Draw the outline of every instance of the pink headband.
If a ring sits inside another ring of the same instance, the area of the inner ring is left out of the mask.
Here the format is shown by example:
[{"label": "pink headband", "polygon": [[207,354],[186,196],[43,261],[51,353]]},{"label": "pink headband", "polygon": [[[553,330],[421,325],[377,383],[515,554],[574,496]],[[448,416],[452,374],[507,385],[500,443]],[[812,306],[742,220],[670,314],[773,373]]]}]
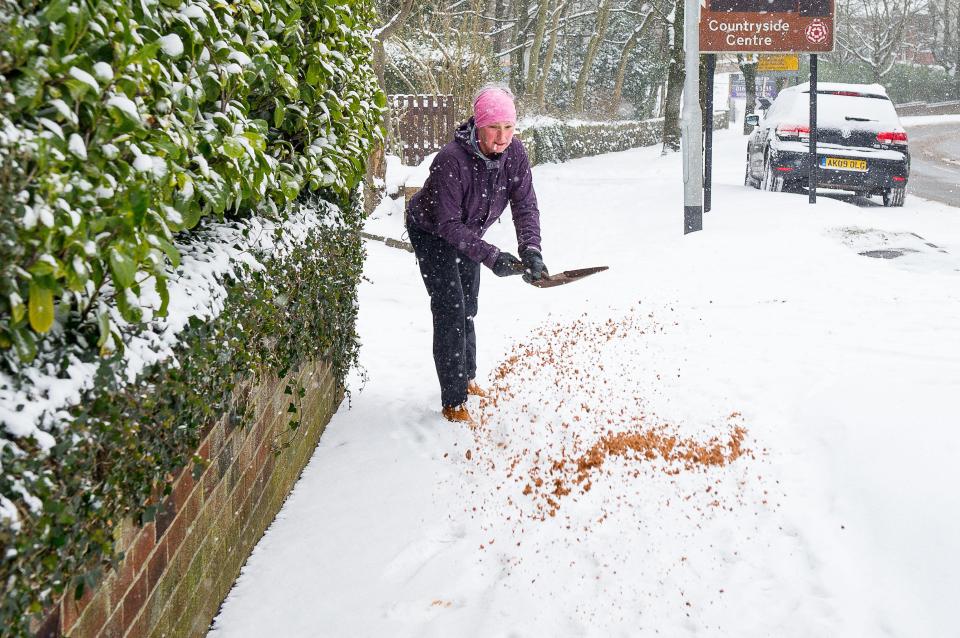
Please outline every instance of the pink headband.
[{"label": "pink headband", "polygon": [[481,92],[473,102],[475,125],[479,128],[502,122],[516,123],[516,109],[512,98],[505,90],[498,88],[490,88]]}]

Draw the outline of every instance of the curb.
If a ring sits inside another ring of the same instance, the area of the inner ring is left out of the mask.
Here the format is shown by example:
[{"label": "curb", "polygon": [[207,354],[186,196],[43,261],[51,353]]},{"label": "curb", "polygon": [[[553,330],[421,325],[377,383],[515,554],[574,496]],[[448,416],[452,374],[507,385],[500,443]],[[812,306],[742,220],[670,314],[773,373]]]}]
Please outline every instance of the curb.
[{"label": "curb", "polygon": [[361,238],[381,242],[390,247],[405,250],[411,253],[415,252],[412,246],[413,245],[408,242],[387,237],[364,232],[360,232]]}]

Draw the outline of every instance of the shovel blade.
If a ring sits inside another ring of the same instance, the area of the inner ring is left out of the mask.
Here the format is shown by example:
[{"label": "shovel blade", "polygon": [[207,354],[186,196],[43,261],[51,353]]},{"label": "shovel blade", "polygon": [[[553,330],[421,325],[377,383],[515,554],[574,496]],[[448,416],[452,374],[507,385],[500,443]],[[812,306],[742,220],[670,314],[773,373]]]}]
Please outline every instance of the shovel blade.
[{"label": "shovel blade", "polygon": [[594,274],[607,270],[608,266],[593,267],[580,269],[570,270],[559,273],[530,282],[534,286],[540,288],[547,288],[566,284],[574,282]]}]

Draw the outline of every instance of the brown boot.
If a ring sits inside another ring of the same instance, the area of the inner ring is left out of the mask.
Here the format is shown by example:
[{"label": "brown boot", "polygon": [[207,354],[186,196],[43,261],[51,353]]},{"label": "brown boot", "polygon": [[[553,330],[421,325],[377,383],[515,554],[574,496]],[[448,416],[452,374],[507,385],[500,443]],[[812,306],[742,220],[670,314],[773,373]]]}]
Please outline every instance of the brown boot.
[{"label": "brown boot", "polygon": [[476,383],[474,379],[469,379],[467,385],[467,394],[480,397],[487,397],[487,392]]},{"label": "brown boot", "polygon": [[455,422],[461,422],[470,424],[474,424],[474,421],[465,404],[462,404],[458,406],[444,406],[442,409],[442,414],[448,421]]}]

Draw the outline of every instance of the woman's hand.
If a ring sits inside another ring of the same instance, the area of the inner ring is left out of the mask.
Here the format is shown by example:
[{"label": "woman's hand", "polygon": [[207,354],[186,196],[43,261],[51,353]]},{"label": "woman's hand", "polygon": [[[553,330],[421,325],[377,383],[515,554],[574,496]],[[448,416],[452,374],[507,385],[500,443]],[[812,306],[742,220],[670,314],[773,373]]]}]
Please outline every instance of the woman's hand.
[{"label": "woman's hand", "polygon": [[524,264],[518,258],[507,252],[500,252],[492,269],[495,275],[501,277],[524,274]]},{"label": "woman's hand", "polygon": [[524,280],[529,283],[549,276],[549,273],[545,265],[540,252],[531,248],[524,250],[521,254],[524,271]]}]

